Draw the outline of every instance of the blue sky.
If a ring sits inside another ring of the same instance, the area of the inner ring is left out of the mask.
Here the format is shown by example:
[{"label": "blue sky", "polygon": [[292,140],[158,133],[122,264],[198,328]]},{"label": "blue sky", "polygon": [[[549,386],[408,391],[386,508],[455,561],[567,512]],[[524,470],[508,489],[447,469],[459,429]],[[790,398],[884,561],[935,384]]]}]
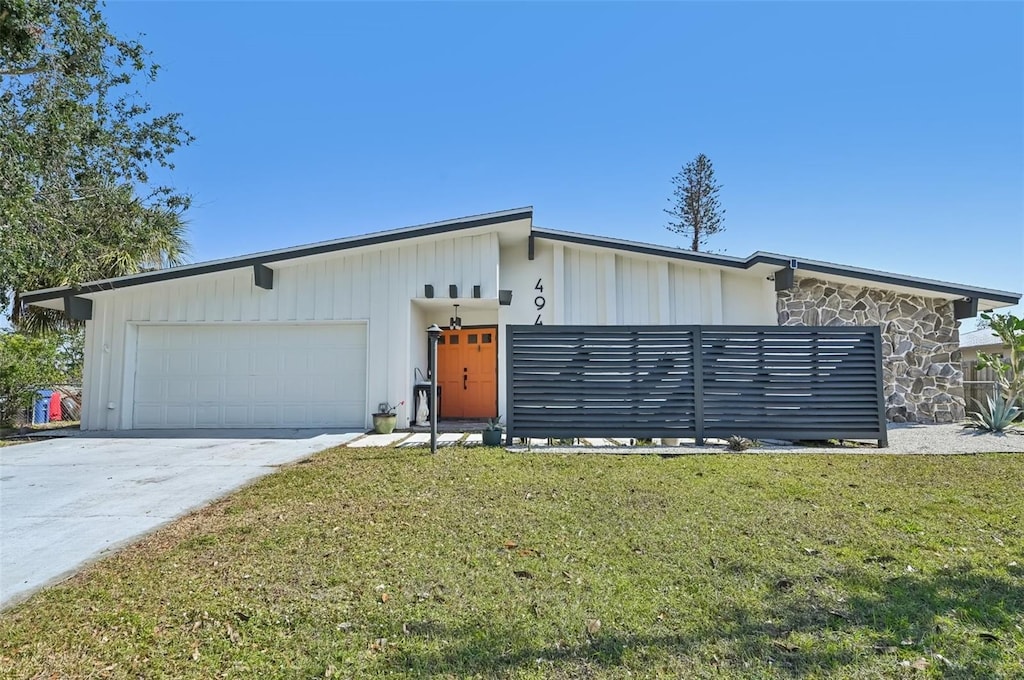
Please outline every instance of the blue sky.
[{"label": "blue sky", "polygon": [[699,152],[710,156],[721,184],[727,231],[712,241],[711,248],[736,256],[764,250],[1014,291],[1024,290],[1024,9],[1021,3],[519,3],[435,4],[113,2],[105,12],[116,33],[142,37],[164,72],[144,93],[158,111],[179,111],[198,141],[179,153],[171,182],[196,196],[190,219],[194,261],[204,260],[531,204],[539,226],[673,245],[686,244],[664,228],[672,175]]}]

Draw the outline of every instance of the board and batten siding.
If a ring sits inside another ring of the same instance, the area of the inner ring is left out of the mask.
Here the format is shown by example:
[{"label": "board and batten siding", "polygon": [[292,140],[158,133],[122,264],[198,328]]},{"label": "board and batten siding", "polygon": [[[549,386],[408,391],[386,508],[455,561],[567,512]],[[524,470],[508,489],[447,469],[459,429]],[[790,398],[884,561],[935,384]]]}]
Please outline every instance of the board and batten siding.
[{"label": "board and batten siding", "polygon": [[[93,318],[86,323],[86,332],[82,428],[92,430],[130,429],[138,324],[304,323],[353,322],[367,325],[367,384],[352,389],[365,390],[370,410],[382,401],[397,402],[407,398],[413,377],[410,354],[411,328],[411,299],[423,297],[425,284],[433,284],[438,296],[447,296],[448,284],[459,285],[460,295],[467,295],[478,284],[485,299],[498,297],[498,235],[492,231],[470,235],[428,237],[384,246],[332,253],[293,263],[272,263],[274,285],[271,291],[254,286],[252,267],[93,294]],[[417,340],[423,331],[416,328]]]},{"label": "board and batten siding", "polygon": [[[681,325],[685,324],[776,325],[774,284],[761,275],[719,267],[703,266],[640,254],[548,242],[537,242],[534,261],[510,260],[503,249],[502,287],[512,288],[515,293],[511,312],[503,321],[513,324],[534,324],[538,317],[545,324],[590,325]],[[534,287],[539,279],[544,285],[545,309],[536,310]]]}]

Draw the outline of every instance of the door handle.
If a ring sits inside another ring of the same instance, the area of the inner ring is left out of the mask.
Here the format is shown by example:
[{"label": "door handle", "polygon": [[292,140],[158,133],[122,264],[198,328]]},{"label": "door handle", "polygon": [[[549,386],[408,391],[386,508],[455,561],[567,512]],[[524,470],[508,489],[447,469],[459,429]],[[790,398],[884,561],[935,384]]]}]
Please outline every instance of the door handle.
[{"label": "door handle", "polygon": [[464,373],[463,378],[463,387],[465,391],[469,388],[467,386],[468,374]]}]

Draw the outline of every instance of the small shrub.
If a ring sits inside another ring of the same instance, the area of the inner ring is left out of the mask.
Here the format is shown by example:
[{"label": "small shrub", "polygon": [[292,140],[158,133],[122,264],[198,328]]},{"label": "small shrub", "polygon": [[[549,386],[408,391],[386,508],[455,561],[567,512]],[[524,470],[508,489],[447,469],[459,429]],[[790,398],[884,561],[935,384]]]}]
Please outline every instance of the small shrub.
[{"label": "small shrub", "polygon": [[988,328],[999,337],[1003,344],[1003,351],[1007,353],[1008,357],[982,352],[978,356],[978,367],[993,369],[997,376],[996,381],[1005,400],[1011,406],[1021,405],[1024,397],[1024,318],[1019,318],[1011,314],[986,314],[981,315]]},{"label": "small shrub", "polygon": [[730,451],[741,452],[745,451],[758,445],[758,441],[736,435],[733,435],[727,439],[727,446]]}]

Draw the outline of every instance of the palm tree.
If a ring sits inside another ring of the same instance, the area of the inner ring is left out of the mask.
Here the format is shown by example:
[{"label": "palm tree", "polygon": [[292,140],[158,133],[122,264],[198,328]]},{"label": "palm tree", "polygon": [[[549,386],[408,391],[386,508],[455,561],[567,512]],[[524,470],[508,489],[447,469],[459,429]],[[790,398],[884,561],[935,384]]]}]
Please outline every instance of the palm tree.
[{"label": "palm tree", "polygon": [[114,188],[91,196],[91,200],[76,202],[69,207],[63,220],[58,220],[49,228],[36,228],[31,247],[39,250],[32,259],[37,265],[20,278],[21,290],[12,291],[11,323],[18,330],[33,332],[64,328],[74,323],[55,310],[26,306],[21,302],[20,293],[29,290],[77,285],[85,282],[122,276],[184,264],[188,259],[187,223],[180,212],[162,205],[146,206],[134,197],[130,189]]}]

